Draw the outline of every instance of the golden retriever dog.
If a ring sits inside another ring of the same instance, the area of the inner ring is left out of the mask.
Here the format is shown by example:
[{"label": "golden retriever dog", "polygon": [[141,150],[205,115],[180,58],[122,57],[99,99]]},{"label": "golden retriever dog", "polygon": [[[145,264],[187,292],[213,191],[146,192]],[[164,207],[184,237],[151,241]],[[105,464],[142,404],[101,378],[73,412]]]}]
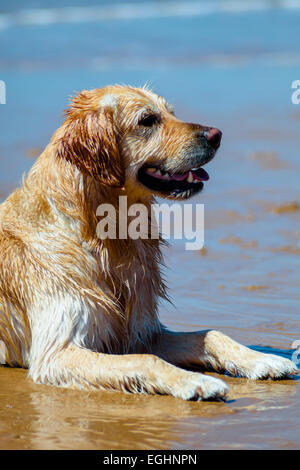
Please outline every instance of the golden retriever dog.
[{"label": "golden retriever dog", "polygon": [[79,93],[72,99],[63,124],[54,134],[49,144],[37,160],[20,187],[15,190],[0,207],[0,359],[2,364],[27,368],[30,377],[37,383],[91,390],[118,390],[128,392],[172,395],[186,400],[226,399],[228,386],[221,380],[202,372],[208,370],[253,379],[282,378],[298,372],[294,363],[281,357],[257,352],[239,344],[220,332],[214,330],[191,333],[172,332],[162,325],[157,314],[158,299],[167,297],[165,285],[160,274],[162,239],[124,237],[102,239],[97,236],[97,207],[107,202],[118,210],[119,196],[127,196],[128,205],[138,203],[150,208],[155,196],[173,199],[185,199],[201,191],[208,176],[202,166],[213,158],[221,140],[221,133],[218,129],[183,122],[176,118],[170,105],[161,97],[147,89],[116,85]]}]

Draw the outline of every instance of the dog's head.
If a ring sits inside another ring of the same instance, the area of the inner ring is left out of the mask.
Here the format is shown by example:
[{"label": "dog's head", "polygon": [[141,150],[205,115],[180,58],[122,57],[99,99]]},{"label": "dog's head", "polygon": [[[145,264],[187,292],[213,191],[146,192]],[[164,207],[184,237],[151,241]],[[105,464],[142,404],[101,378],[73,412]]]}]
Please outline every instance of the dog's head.
[{"label": "dog's head", "polygon": [[63,127],[64,131],[59,140],[58,155],[73,163],[83,172],[87,173],[105,185],[128,188],[127,190],[146,197],[154,193],[162,197],[185,199],[202,190],[204,181],[208,180],[208,175],[202,167],[213,158],[220,144],[221,132],[217,129],[195,124],[183,122],[176,118],[170,105],[161,97],[146,89],[123,86],[112,86],[94,90],[81,92],[75,97],[66,113],[67,117]]}]

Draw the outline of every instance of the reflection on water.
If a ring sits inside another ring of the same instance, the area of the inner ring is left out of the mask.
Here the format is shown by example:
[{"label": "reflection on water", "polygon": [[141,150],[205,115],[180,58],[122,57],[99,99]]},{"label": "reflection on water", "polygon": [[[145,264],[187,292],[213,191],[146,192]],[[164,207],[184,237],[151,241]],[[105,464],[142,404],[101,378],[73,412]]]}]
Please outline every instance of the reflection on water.
[{"label": "reflection on water", "polygon": [[[300,108],[291,103],[291,82],[299,77],[300,51],[298,37],[300,13],[283,2],[284,8],[271,8],[274,2],[265,2],[261,12],[229,12],[235,2],[212,2],[210,14],[161,15],[155,19],[147,11],[161,11],[162,2],[135,3],[140,17],[113,18],[73,21],[79,13],[69,8],[84,5],[80,0],[53,2],[41,22],[43,12],[31,12],[30,21],[18,10],[45,6],[40,0],[17,1],[1,6],[0,23],[0,40],[3,45],[0,55],[0,79],[6,81],[8,104],[0,106],[0,198],[4,198],[19,181],[23,172],[28,170],[59,124],[70,92],[111,83],[143,84],[147,82],[174,103],[177,115],[183,119],[219,127],[223,132],[222,146],[216,157],[207,167],[210,178],[203,193],[191,201],[205,203],[205,248],[199,252],[184,251],[184,241],[174,241],[165,253],[167,268],[165,274],[168,280],[174,305],[161,304],[161,320],[171,328],[186,331],[217,328],[241,342],[266,352],[291,356],[292,343],[299,338],[300,201],[299,196],[299,124]],[[60,389],[32,384],[23,370],[0,367],[0,449],[9,449],[92,449],[299,448],[299,380],[252,382],[224,376],[231,389],[228,403],[188,403],[168,397],[133,396],[110,392],[91,393]],[[103,12],[109,2],[90,0],[89,5]],[[68,7],[65,24],[52,8]],[[175,12],[189,2],[174,2]],[[118,11],[114,0],[106,14]],[[212,11],[227,4],[228,12]],[[204,2],[197,2],[197,9],[204,9]],[[252,2],[243,2],[249,9]],[[86,9],[87,16],[94,10]]]}]

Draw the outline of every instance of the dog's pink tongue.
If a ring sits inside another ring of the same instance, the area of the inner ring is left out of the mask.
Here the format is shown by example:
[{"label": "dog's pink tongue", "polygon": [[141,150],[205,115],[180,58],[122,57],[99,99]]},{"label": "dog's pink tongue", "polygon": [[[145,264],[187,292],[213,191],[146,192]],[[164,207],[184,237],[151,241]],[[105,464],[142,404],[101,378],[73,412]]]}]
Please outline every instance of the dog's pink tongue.
[{"label": "dog's pink tongue", "polygon": [[172,175],[172,179],[176,180],[177,181],[182,181],[188,177],[188,173],[190,172],[185,172],[187,173],[183,174],[176,173]]}]

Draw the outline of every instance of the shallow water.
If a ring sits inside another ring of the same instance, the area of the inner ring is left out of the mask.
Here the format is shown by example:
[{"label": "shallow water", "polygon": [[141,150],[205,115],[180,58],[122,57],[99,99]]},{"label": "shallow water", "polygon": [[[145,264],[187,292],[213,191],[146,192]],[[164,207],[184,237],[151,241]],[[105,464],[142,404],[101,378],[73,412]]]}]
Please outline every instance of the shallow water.
[{"label": "shallow water", "polygon": [[[165,253],[167,268],[166,273],[174,306],[161,304],[161,318],[170,328],[187,331],[216,327],[241,342],[259,349],[291,357],[293,342],[300,339],[299,304],[300,231],[299,186],[299,137],[300,107],[291,103],[291,82],[300,78],[299,10],[269,8],[251,12],[215,11],[205,14],[159,16],[72,23],[48,22],[41,24],[23,24],[14,16],[17,9],[42,6],[39,1],[19,2],[0,3],[0,10],[10,15],[10,24],[0,21],[0,79],[6,81],[8,102],[0,107],[0,188],[3,199],[31,166],[35,157],[62,120],[62,111],[72,91],[118,82],[139,85],[147,82],[174,104],[177,115],[182,119],[219,127],[223,132],[222,146],[216,157],[206,168],[211,178],[202,194],[190,201],[205,204],[205,246],[201,252],[185,251],[183,241],[173,241]],[[110,392],[88,393],[36,385],[26,377],[26,371],[1,367],[0,372],[0,449],[193,449],[238,448],[261,449],[300,448],[299,416],[300,380],[251,382],[244,379],[223,378],[232,387],[227,403],[188,403],[168,397],[133,396]]]},{"label": "shallow water", "polygon": [[296,405],[300,385],[296,381],[268,382],[248,382],[242,379],[225,379],[231,387],[230,399],[226,404],[209,402],[205,403],[188,402],[165,396],[133,396],[115,392],[94,392],[90,393],[61,389],[40,385],[36,385],[26,378],[26,372],[20,369],[2,368],[0,376],[0,449],[7,449],[215,449],[238,448],[260,449],[277,448],[282,449],[299,447],[299,416]]}]

